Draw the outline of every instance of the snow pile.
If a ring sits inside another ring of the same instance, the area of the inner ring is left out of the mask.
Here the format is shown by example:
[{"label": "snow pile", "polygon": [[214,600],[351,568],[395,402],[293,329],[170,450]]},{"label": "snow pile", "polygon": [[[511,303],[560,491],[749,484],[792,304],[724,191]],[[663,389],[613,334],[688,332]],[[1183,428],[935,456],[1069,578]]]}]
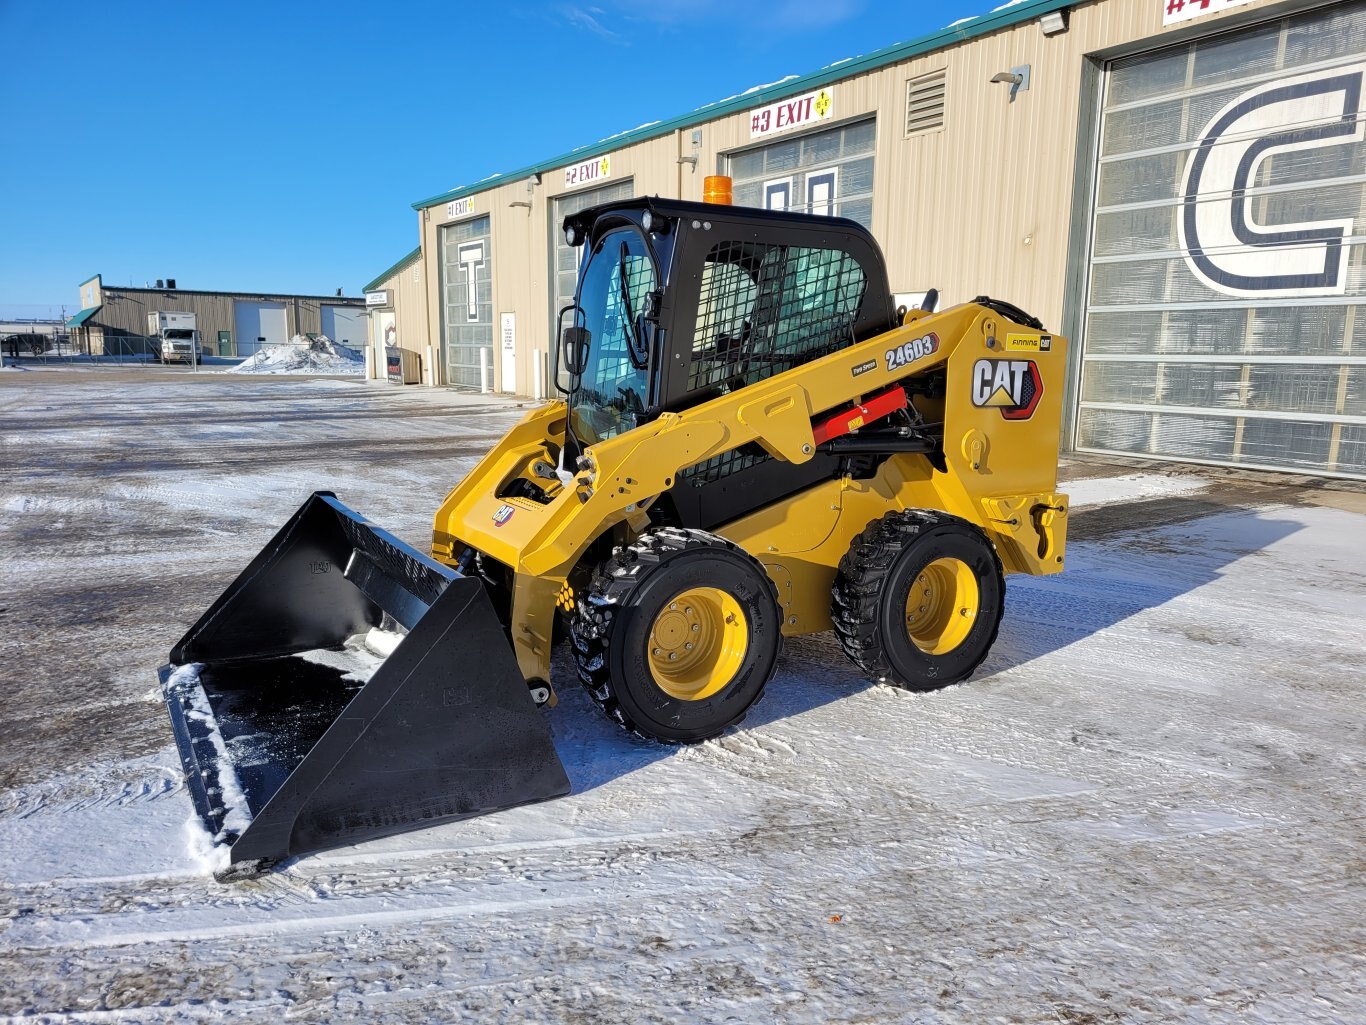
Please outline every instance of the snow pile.
[{"label": "snow pile", "polygon": [[360,350],[334,342],[324,335],[296,335],[289,344],[264,347],[238,365],[218,372],[225,373],[281,374],[346,374],[361,375],[364,371],[364,359]]}]

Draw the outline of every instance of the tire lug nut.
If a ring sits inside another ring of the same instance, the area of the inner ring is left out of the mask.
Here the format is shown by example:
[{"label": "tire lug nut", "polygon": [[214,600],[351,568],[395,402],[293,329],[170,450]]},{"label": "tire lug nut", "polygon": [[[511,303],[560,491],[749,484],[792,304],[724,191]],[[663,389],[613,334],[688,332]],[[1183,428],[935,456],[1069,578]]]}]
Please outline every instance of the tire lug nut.
[{"label": "tire lug nut", "polygon": [[692,632],[700,632],[700,625],[695,623],[691,627]]},{"label": "tire lug nut", "polygon": [[668,657],[670,661],[677,660],[677,652],[670,652]]},{"label": "tire lug nut", "polygon": [[678,607],[676,602],[671,602],[669,606],[670,610],[676,610]]},{"label": "tire lug nut", "polygon": [[685,642],[685,650],[693,650],[694,646],[692,642]]}]

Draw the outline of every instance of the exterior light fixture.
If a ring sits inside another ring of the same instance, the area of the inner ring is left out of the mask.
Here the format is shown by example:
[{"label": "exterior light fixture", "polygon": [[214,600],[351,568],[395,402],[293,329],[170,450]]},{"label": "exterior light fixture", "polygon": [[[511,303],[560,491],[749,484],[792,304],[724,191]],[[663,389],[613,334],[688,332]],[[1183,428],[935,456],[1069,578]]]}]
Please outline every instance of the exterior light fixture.
[{"label": "exterior light fixture", "polygon": [[1066,9],[1047,13],[1038,18],[1038,23],[1045,37],[1067,32],[1068,28],[1068,14]]}]

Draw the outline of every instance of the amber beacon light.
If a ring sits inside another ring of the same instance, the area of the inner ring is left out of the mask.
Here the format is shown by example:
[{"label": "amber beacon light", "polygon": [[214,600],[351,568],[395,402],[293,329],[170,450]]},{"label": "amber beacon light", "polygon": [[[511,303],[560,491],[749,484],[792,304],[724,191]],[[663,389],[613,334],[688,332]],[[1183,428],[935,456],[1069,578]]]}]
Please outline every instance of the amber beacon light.
[{"label": "amber beacon light", "polygon": [[703,202],[725,205],[732,205],[732,179],[728,176],[705,176],[703,191]]}]

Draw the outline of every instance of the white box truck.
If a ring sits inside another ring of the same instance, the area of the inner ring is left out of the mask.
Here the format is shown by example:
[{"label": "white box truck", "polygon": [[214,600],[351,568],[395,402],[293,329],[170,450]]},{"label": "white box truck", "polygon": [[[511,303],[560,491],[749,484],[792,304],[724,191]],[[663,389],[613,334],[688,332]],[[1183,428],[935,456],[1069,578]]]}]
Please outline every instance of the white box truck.
[{"label": "white box truck", "polygon": [[158,340],[161,363],[180,361],[192,363],[203,359],[199,332],[196,325],[196,315],[192,312],[169,312],[155,311],[148,313],[148,335]]}]

